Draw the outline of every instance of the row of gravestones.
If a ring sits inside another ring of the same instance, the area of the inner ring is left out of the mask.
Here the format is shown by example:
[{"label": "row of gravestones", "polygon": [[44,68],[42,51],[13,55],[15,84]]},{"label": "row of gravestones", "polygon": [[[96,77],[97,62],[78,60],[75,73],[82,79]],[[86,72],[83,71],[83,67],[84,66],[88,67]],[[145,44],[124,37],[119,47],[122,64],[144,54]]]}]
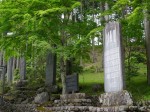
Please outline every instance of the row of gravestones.
[{"label": "row of gravestones", "polygon": [[[107,23],[107,24],[104,30],[104,68],[104,84],[105,92],[107,93],[114,92],[118,92],[122,91],[125,85],[124,82],[124,75],[123,70],[124,72],[123,65],[123,57],[122,46],[120,28],[120,24],[117,22],[113,22],[115,21]],[[47,58],[46,73],[46,84],[49,85],[55,85],[56,83],[56,55],[52,53],[49,53]],[[76,74],[68,76],[67,76],[66,80],[67,90],[68,93],[78,91],[78,75]],[[111,97],[106,98],[104,99],[108,99],[104,101],[108,101],[114,97],[112,94]]]},{"label": "row of gravestones", "polygon": [[[105,92],[117,92],[122,91],[125,85],[124,82],[124,78],[123,59],[122,44],[121,37],[120,24],[117,22],[113,21],[108,23],[107,24],[104,30],[104,68],[104,84]],[[46,75],[46,85],[55,85],[56,83],[56,55],[50,52],[47,56]],[[78,91],[78,74],[70,75],[67,74],[66,81],[67,88],[67,92],[73,92]]]},{"label": "row of gravestones", "polygon": [[[56,63],[57,57],[56,59],[56,54],[54,54],[50,52],[49,53],[47,56],[46,72],[46,84],[47,86],[51,86],[56,85]],[[79,90],[78,81],[78,75],[77,73],[73,73],[72,75],[71,71],[72,63],[68,60],[66,68],[66,73],[67,71],[66,76],[66,87],[67,93],[74,92],[78,91]]]},{"label": "row of gravestones", "polygon": [[2,76],[1,78],[2,74],[2,68],[5,68],[5,72],[6,70],[5,75],[7,72],[7,82],[10,86],[12,82],[14,77],[14,71],[15,69],[19,69],[20,79],[23,80],[25,79],[26,71],[26,61],[24,57],[16,58],[13,57],[9,58],[8,62],[7,60],[7,64],[4,59],[5,58],[3,53],[1,51],[0,53],[0,68],[1,66],[0,74],[0,78],[2,81]]},{"label": "row of gravestones", "polygon": [[[17,59],[12,57],[8,60],[7,65],[4,59],[4,56],[1,52],[0,55],[0,79],[1,83],[0,85],[1,91],[0,95],[1,93],[0,100],[0,104],[3,104],[3,96],[4,92],[5,84],[6,81],[10,86],[13,80],[13,73],[15,69],[19,68],[20,74],[20,79],[23,80],[25,79],[25,72],[26,68],[24,67],[26,67],[25,63],[26,65],[25,59],[24,57],[20,58],[19,57],[17,61]],[[7,73],[7,80],[5,81],[6,75]]]}]

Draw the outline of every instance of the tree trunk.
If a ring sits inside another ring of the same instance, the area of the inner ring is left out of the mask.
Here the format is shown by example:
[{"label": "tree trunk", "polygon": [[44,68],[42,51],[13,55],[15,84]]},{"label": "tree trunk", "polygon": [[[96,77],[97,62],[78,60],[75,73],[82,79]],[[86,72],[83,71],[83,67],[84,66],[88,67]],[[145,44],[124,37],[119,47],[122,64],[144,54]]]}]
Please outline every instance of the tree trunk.
[{"label": "tree trunk", "polygon": [[5,60],[5,52],[3,52],[3,63],[2,61],[3,65],[4,66],[8,65],[7,64]]},{"label": "tree trunk", "polygon": [[46,80],[45,84],[48,86],[51,86],[56,84],[56,54],[54,54],[50,52],[49,52],[47,56],[46,67]]},{"label": "tree trunk", "polygon": [[96,61],[95,48],[95,42],[93,37],[92,40],[92,63],[95,63]]},{"label": "tree trunk", "polygon": [[[109,7],[107,2],[105,2],[105,11],[109,10]],[[109,22],[109,15],[106,15],[105,17],[105,21],[108,22]]]},{"label": "tree trunk", "polygon": [[7,71],[7,79],[8,85],[11,85],[12,84],[12,80],[13,78],[12,74],[13,70],[12,72],[13,62],[13,57],[12,57],[8,60]]},{"label": "tree trunk", "polygon": [[1,51],[0,53],[0,66],[4,65],[3,64],[3,55]]},{"label": "tree trunk", "polygon": [[20,75],[20,80],[25,80],[26,76],[26,62],[25,57],[21,57],[20,60],[20,67],[19,71]]},{"label": "tree trunk", "polygon": [[20,59],[21,58],[17,57],[16,62],[16,68],[19,69],[20,63]]},{"label": "tree trunk", "polygon": [[[92,40],[92,63],[95,63],[96,61],[95,48],[95,37],[94,37],[90,40]],[[93,23],[94,22],[95,16],[94,12],[93,11],[92,18]],[[94,2],[93,0],[92,4],[93,10],[94,8]],[[94,36],[93,34],[92,36]]]},{"label": "tree trunk", "polygon": [[[105,5],[102,1],[100,4],[100,8],[103,13],[105,9]],[[104,16],[101,16],[100,20],[101,18],[101,26],[104,26],[105,20]],[[102,68],[104,68],[104,51],[102,51],[102,57],[101,55],[102,59]],[[100,40],[100,38],[104,39],[104,35],[102,30],[101,32],[101,37],[99,37]],[[103,45],[103,41],[98,41],[102,43],[102,47]]]},{"label": "tree trunk", "polygon": [[[16,59],[17,58],[13,57],[13,61],[12,70],[12,74],[14,77],[14,72],[16,68]],[[13,80],[14,82],[14,78],[13,76]]]},{"label": "tree trunk", "polygon": [[60,60],[60,70],[62,83],[63,91],[62,89],[62,94],[66,94],[67,93],[66,86],[66,74],[65,61],[63,57],[61,57]]},{"label": "tree trunk", "polygon": [[147,18],[147,16],[145,16],[144,24],[145,32],[145,38],[146,50],[147,64],[147,80],[149,86],[150,84],[150,22]]}]

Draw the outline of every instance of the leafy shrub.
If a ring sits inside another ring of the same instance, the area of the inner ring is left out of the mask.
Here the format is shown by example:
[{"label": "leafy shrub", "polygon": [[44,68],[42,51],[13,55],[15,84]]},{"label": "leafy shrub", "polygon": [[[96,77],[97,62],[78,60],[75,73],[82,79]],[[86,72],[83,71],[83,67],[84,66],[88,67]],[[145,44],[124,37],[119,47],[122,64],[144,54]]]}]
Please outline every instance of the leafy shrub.
[{"label": "leafy shrub", "polygon": [[35,88],[35,89],[44,85],[45,83],[45,73],[42,71],[44,70],[38,69],[35,70],[33,67],[27,67],[27,76],[28,82],[31,82],[29,83],[28,84],[29,89],[30,87]]},{"label": "leafy shrub", "polygon": [[125,72],[127,80],[130,80],[131,77],[139,75],[138,74],[138,68],[139,70],[137,58],[132,56],[133,57],[129,57],[131,58],[125,60]]}]

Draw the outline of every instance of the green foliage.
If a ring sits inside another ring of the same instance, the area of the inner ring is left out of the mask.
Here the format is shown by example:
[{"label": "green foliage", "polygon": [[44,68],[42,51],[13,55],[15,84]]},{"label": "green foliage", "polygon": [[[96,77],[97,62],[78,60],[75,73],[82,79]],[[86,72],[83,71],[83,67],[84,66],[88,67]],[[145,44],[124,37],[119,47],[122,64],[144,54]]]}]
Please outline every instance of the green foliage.
[{"label": "green foliage", "polygon": [[136,52],[135,52],[131,54],[133,55],[132,56],[136,58],[136,62],[139,63],[144,63],[145,65],[146,61],[146,57],[144,53]]},{"label": "green foliage", "polygon": [[97,27],[97,28],[91,30],[87,35],[87,37],[91,36],[92,35],[100,32],[104,30],[103,29],[104,27],[102,25],[101,27]]},{"label": "green foliage", "polygon": [[[21,56],[25,56],[27,61],[27,77],[31,85],[35,87],[40,86],[41,83],[44,84],[44,80],[46,57],[47,52],[50,51],[57,54],[58,60],[63,57],[65,61],[72,58],[76,59],[74,64],[75,64],[73,72],[74,71],[82,72],[82,68],[79,66],[79,62],[82,56],[83,61],[85,60],[89,60],[89,53],[91,46],[91,39],[101,36],[104,26],[101,20],[101,24],[97,24],[94,20],[94,15],[100,15],[100,20],[106,15],[116,14],[114,19],[120,21],[122,26],[123,42],[125,45],[125,49],[131,49],[126,51],[127,53],[130,52],[131,56],[126,56],[126,72],[127,76],[131,77],[137,75],[139,67],[136,64],[145,62],[145,57],[144,53],[137,53],[137,48],[142,49],[144,45],[144,36],[143,30],[144,10],[149,9],[150,1],[132,0],[116,0],[115,2],[110,0],[84,0],[80,2],[77,0],[19,0],[6,0],[4,1],[0,1],[0,40],[0,47],[5,53],[5,58],[7,59],[12,56],[16,57]],[[105,11],[99,10],[101,9],[99,6],[100,2],[103,3],[107,2],[109,6],[109,10]],[[93,72],[98,68],[93,65],[86,69]],[[18,70],[15,70],[15,80],[19,79]],[[130,13],[123,12],[129,7],[131,7]],[[7,33],[12,33],[12,35],[7,35]],[[136,48],[136,53],[132,50]],[[131,42],[132,39],[135,42]],[[56,48],[53,47],[55,44]],[[59,74],[61,72],[56,72]],[[147,16],[149,17],[149,13]]]},{"label": "green foliage", "polygon": [[20,79],[19,69],[15,69],[14,74],[14,81],[19,81]]},{"label": "green foliage", "polygon": [[[130,59],[125,60],[125,68],[126,80],[129,81],[130,81],[130,78],[138,75],[138,69],[139,69],[137,65],[137,61],[136,57],[131,56]],[[130,62],[127,61],[130,60]]]},{"label": "green foliage", "polygon": [[139,63],[141,63],[145,64],[146,62],[146,57],[143,51],[141,49],[141,52],[137,51],[136,50],[140,50],[138,49],[135,50],[135,48],[134,51],[131,52],[130,50],[130,52],[131,54],[126,57],[125,64],[125,69],[126,79],[129,83],[131,80],[131,78],[136,76],[140,74],[139,70],[140,68]]},{"label": "green foliage", "polygon": [[27,87],[34,89],[36,89],[40,87],[44,86],[45,82],[44,83],[45,75],[42,73],[44,72],[38,69],[36,71],[35,68],[32,67],[28,67],[27,70],[27,78],[30,83],[28,83]]}]

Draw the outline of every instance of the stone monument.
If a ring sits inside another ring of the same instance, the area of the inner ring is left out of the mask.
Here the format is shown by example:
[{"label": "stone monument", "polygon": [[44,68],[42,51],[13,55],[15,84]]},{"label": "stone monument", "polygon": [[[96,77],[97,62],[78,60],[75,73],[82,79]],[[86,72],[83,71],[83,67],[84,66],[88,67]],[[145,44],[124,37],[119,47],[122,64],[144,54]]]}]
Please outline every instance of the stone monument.
[{"label": "stone monument", "polygon": [[105,78],[104,80],[105,92],[115,92],[122,91],[123,89],[123,71],[122,54],[121,37],[120,30],[120,26],[118,22],[109,22],[106,26],[104,32],[104,37],[105,35],[104,42],[104,70]]},{"label": "stone monument", "polygon": [[71,75],[67,75],[66,78],[66,87],[67,93],[72,93],[80,91],[79,90],[79,80],[78,75],[79,74],[75,73]]},{"label": "stone monument", "polygon": [[106,93],[102,94],[99,99],[102,106],[115,106],[128,105],[132,105],[133,102],[129,93],[128,92],[128,91],[123,90],[124,84],[123,62],[123,56],[122,47],[120,25],[118,22],[114,21],[107,23],[105,28],[104,31],[104,68],[104,88]]},{"label": "stone monument", "polygon": [[26,79],[26,60],[24,56],[22,57],[20,57],[20,66],[19,70],[20,76],[20,80],[22,81]]},{"label": "stone monument", "polygon": [[55,54],[51,52],[49,52],[47,56],[46,70],[46,85],[48,86],[52,86],[56,84],[56,54]]}]

